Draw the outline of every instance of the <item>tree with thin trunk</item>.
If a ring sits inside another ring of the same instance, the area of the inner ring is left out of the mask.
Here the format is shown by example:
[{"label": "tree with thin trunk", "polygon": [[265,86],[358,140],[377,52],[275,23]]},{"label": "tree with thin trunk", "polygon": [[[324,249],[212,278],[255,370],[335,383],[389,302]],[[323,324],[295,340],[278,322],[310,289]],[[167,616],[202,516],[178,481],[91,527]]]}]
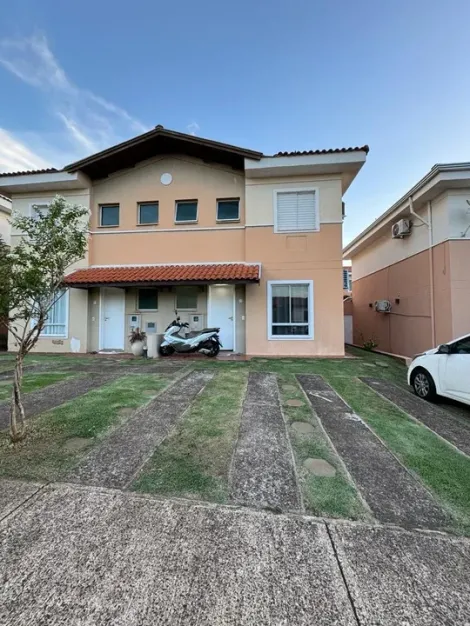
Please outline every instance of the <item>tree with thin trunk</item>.
[{"label": "tree with thin trunk", "polygon": [[64,296],[63,282],[67,270],[75,263],[85,256],[88,236],[88,209],[79,205],[71,205],[62,196],[56,196],[48,207],[33,207],[33,215],[27,216],[14,213],[11,222],[13,234],[19,233],[19,241],[10,248],[0,241],[0,311],[5,310],[9,311],[6,321],[9,331],[15,341],[16,353],[10,415],[10,437],[13,444],[21,440],[26,436],[25,415],[21,395],[24,358],[34,348],[47,322],[49,313],[59,299]]}]

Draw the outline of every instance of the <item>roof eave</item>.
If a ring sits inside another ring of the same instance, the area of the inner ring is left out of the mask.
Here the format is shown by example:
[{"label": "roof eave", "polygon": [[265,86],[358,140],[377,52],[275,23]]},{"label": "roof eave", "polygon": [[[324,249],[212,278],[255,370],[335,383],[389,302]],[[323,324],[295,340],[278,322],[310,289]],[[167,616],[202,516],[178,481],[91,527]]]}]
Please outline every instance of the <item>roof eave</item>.
[{"label": "roof eave", "polygon": [[[343,250],[343,259],[349,259],[362,250],[368,242],[374,240],[378,232],[396,220],[401,212],[408,210],[410,197],[417,209],[420,198],[427,200],[437,197],[447,189],[458,186],[457,181],[467,181],[470,187],[470,161],[461,163],[435,164],[427,174],[385,212],[351,241]],[[467,176],[459,176],[457,174],[467,172]]]}]

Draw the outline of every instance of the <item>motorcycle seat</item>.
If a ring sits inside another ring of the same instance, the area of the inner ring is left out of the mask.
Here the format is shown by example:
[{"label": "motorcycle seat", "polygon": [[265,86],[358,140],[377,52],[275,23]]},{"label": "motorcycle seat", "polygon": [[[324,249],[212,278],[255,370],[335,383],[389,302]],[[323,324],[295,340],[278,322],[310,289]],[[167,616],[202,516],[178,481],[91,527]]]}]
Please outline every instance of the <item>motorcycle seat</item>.
[{"label": "motorcycle seat", "polygon": [[200,331],[201,333],[214,332],[219,332],[220,330],[220,328],[212,327],[214,328],[205,328],[201,331]]}]

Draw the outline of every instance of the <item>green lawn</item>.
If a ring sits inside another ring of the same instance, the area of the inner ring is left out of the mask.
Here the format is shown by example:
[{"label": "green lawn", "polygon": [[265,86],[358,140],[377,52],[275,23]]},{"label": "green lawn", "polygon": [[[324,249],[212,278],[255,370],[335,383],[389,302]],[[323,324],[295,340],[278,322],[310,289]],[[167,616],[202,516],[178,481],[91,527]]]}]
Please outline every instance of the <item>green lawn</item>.
[{"label": "green lawn", "polygon": [[[22,390],[23,393],[28,393],[58,382],[75,375],[74,372],[49,372],[33,373],[29,374],[26,372],[23,377]],[[11,380],[0,380],[0,401],[6,400],[11,397],[12,385]]]},{"label": "green lawn", "polygon": [[242,403],[247,383],[247,371],[235,368],[226,368],[219,372],[207,385],[190,407],[174,433],[164,441],[144,467],[131,488],[138,491],[224,502],[228,496],[228,481],[230,464],[239,429]]},{"label": "green lawn", "polygon": [[[120,423],[125,417],[119,414],[119,409],[126,407],[136,408],[152,399],[147,390],[152,389],[155,394],[162,390],[169,382],[169,378],[151,374],[129,374],[28,421],[28,435],[25,440],[13,447],[9,443],[7,431],[0,433],[0,476],[12,477],[35,480],[57,480],[63,478],[85,453],[103,437],[110,428]],[[69,448],[68,443],[72,440],[80,440],[80,449]]]}]

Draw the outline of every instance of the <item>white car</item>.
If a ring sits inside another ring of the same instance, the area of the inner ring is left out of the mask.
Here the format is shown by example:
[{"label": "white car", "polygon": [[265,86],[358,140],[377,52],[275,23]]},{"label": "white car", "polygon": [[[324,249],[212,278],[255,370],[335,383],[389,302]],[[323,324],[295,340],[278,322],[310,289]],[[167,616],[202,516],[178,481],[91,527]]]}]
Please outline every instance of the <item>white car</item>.
[{"label": "white car", "polygon": [[413,388],[416,394],[420,397],[427,400],[433,400],[437,395],[446,397],[470,405],[470,334],[443,345],[427,351],[414,357],[408,369],[408,382]]}]

